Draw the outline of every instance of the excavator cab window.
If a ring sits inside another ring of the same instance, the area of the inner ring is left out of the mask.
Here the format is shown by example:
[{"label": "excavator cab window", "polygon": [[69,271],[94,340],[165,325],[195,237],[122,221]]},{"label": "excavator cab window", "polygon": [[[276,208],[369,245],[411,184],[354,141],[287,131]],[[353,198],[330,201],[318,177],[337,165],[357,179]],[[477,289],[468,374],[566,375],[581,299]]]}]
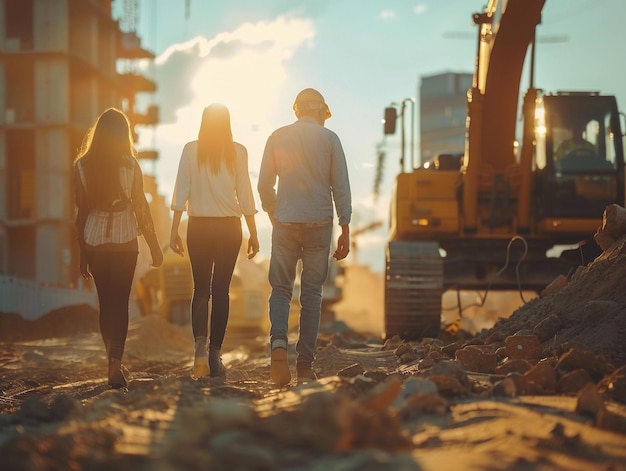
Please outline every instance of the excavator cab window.
[{"label": "excavator cab window", "polygon": [[613,168],[612,164],[606,159],[606,147],[600,138],[600,129],[605,125],[595,118],[579,117],[566,117],[564,122],[555,125],[553,129],[553,153],[556,168],[561,170],[566,169],[602,169]]},{"label": "excavator cab window", "polygon": [[619,201],[618,196],[619,181],[617,175],[617,149],[611,129],[617,112],[600,97],[601,96],[556,96],[545,102],[546,131],[545,152],[547,159],[547,173],[543,172],[541,186],[545,192],[539,213],[556,217],[598,217],[607,205]]}]

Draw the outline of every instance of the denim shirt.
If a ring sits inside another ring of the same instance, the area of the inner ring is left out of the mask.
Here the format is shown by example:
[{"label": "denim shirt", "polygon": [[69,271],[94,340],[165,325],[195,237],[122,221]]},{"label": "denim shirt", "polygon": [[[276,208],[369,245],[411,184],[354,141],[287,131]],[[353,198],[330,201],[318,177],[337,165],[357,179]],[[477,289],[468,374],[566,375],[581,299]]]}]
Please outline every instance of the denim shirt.
[{"label": "denim shirt", "polygon": [[340,140],[336,134],[318,123],[312,117],[303,117],[294,123],[277,129],[267,140],[261,165],[258,183],[258,190],[263,210],[269,213],[273,213],[276,220],[282,222],[298,223],[333,222],[333,202],[340,225],[350,224],[352,210],[350,185],[346,160]]}]

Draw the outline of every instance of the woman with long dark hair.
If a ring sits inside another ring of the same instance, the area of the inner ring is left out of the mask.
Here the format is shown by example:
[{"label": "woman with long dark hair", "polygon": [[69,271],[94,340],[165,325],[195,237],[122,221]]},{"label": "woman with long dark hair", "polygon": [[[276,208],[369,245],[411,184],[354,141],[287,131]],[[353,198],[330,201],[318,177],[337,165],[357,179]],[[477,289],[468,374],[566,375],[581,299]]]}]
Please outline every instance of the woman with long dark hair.
[{"label": "woman with long dark hair", "polygon": [[[222,104],[214,103],[204,109],[198,139],[187,143],[182,152],[171,207],[174,212],[170,240],[170,248],[181,256],[184,250],[179,228],[182,212],[188,210],[187,245],[192,268],[194,288],[191,310],[192,332],[195,346],[193,374],[194,378],[225,375],[225,368],[220,355],[229,316],[229,289],[242,240],[241,216],[245,218],[249,233],[247,252],[249,260],[260,250],[254,216],[256,209],[248,171],[248,157],[246,148],[233,140],[228,109]],[[212,298],[209,336],[208,301]]]},{"label": "woman with long dark hair", "polygon": [[149,207],[143,189],[143,175],[137,159],[128,119],[124,113],[114,108],[109,108],[101,114],[87,133],[74,164],[74,181],[77,211],[76,219],[77,237],[80,250],[80,264],[81,274],[84,279],[94,279],[99,301],[99,324],[108,359],[108,384],[114,388],[124,388],[129,384],[122,361],[128,329],[129,315],[129,300],[138,254],[138,235],[143,234],[151,252],[153,266],[160,266],[164,258],[157,239]]}]

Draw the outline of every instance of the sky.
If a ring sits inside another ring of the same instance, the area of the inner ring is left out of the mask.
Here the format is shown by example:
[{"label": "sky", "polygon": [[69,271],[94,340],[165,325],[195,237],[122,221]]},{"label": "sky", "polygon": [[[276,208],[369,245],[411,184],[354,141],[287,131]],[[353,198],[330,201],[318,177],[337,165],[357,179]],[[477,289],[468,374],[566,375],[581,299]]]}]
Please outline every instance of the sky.
[{"label": "sky", "polygon": [[[407,99],[415,100],[415,127],[419,130],[419,78],[447,72],[473,72],[476,47],[476,26],[472,25],[472,14],[483,11],[487,0],[210,0],[138,0],[137,32],[142,39],[142,45],[157,56],[152,65],[137,63],[129,65],[151,77],[159,87],[154,95],[140,97],[140,106],[157,105],[161,109],[159,126],[140,129],[139,149],[156,149],[159,153],[159,161],[144,164],[145,171],[155,176],[159,190],[169,204],[181,151],[186,142],[196,139],[203,108],[213,102],[223,102],[230,110],[234,139],[248,148],[250,174],[259,212],[256,218],[262,257],[269,258],[271,225],[261,207],[256,188],[258,172],[266,139],[275,128],[294,122],[293,101],[300,89],[314,87],[322,93],[333,115],[325,124],[340,137],[348,163],[353,197],[352,232],[380,220],[382,226],[352,238],[356,246],[345,263],[369,264],[375,272],[383,273],[390,195],[393,181],[400,169],[400,134],[383,139],[383,108]],[[538,40],[535,64],[535,86],[551,93],[560,90],[591,90],[616,95],[621,109],[626,111],[626,60],[619,50],[626,41],[626,2],[622,0],[546,0],[537,34]],[[386,153],[379,196],[375,199],[373,191],[377,162],[377,147],[382,145]],[[419,163],[419,132],[413,143],[407,141],[406,155],[413,149]],[[114,18],[122,20],[123,0],[113,0]],[[529,83],[527,66],[522,79],[522,91]]]}]

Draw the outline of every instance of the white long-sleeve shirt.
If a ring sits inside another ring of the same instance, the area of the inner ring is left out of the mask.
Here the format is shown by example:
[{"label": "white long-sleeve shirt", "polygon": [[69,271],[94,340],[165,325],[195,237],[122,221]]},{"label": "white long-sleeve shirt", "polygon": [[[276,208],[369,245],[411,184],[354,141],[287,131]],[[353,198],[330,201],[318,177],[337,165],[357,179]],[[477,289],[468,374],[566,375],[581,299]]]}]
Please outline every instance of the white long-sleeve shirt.
[{"label": "white long-sleeve shirt", "polygon": [[236,157],[235,175],[231,175],[224,164],[216,175],[212,175],[208,166],[199,167],[197,155],[197,141],[191,141],[184,146],[180,160],[171,206],[172,211],[187,211],[189,216],[196,217],[240,217],[244,215],[253,215],[257,212],[248,171],[248,157],[246,148],[239,143],[235,143]]}]

